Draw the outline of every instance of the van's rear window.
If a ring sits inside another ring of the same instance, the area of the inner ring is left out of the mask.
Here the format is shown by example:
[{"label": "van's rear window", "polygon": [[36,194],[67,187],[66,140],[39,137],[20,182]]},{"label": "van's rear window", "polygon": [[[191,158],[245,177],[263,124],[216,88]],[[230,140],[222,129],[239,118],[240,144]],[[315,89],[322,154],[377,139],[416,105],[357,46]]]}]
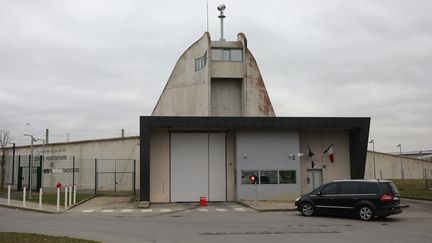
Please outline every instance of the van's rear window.
[{"label": "van's rear window", "polygon": [[398,194],[399,193],[395,185],[391,182],[387,183],[383,183],[383,184],[385,188],[383,189],[388,193],[394,193]]}]

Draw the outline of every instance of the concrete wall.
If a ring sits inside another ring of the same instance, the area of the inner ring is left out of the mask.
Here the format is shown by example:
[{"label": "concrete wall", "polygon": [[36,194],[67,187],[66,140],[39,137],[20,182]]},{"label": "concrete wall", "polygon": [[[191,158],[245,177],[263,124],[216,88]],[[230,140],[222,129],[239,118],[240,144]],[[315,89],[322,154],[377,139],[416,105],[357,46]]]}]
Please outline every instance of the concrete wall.
[{"label": "concrete wall", "polygon": [[244,76],[243,73],[243,62],[228,62],[216,61],[212,61],[211,64],[211,76],[214,78],[241,78],[241,80]]},{"label": "concrete wall", "polygon": [[[132,164],[130,160],[136,160],[136,188],[139,188],[139,178],[140,173],[139,168],[139,137],[130,137],[126,138],[106,139],[75,142],[51,144],[45,146],[45,160],[43,164],[43,169],[53,169],[46,173],[43,173],[42,184],[43,188],[54,188],[58,181],[64,185],[72,184],[72,174],[71,169],[73,166],[73,158],[75,155],[75,168],[80,169],[75,174],[75,183],[79,189],[94,189],[95,183],[95,176],[94,172],[95,166],[95,159],[99,160],[98,165],[100,169],[113,170],[114,160],[118,170],[124,169],[130,171]],[[16,147],[16,156],[21,155],[27,157],[31,152],[30,146]],[[42,145],[34,145],[34,154],[35,158],[34,165],[39,165],[39,160],[38,156],[42,155]],[[127,189],[131,187],[131,181],[127,181],[130,185],[124,185]],[[121,162],[125,159],[129,162]],[[27,162],[21,164],[27,166]],[[16,165],[19,163],[16,160]]]},{"label": "concrete wall", "polygon": [[[177,62],[160,97],[152,114],[154,116],[209,116],[209,79],[209,61],[210,37],[207,31],[201,38],[185,51]],[[195,71],[195,59],[203,56],[207,51],[207,63],[203,70]]]},{"label": "concrete wall", "polygon": [[425,177],[428,178],[432,178],[432,161],[423,160],[411,158],[404,157],[400,157],[395,155],[377,152],[368,151],[365,172],[365,178],[370,179],[374,179],[374,155],[375,157],[375,177],[379,179],[401,179],[401,160],[402,162],[403,174],[405,179],[421,179]]},{"label": "concrete wall", "polygon": [[242,83],[242,79],[218,79],[212,78],[211,83],[211,116],[242,116],[242,93],[241,89]]},{"label": "concrete wall", "polygon": [[237,37],[239,41],[243,43],[244,51],[243,49],[244,56],[243,60],[244,68],[244,75],[246,82],[244,82],[245,97],[245,101],[246,111],[245,116],[267,116],[274,117],[275,113],[264,83],[264,81],[258,67],[258,65],[255,59],[250,51],[247,47],[247,39],[243,33],[239,33]]},{"label": "concrete wall", "polygon": [[242,170],[296,170],[297,184],[267,184],[257,185],[258,195],[258,200],[293,200],[299,195],[300,191],[299,173],[300,165],[298,158],[291,159],[288,154],[296,154],[299,150],[299,136],[297,131],[238,131],[236,143],[237,155],[237,200],[254,200],[254,185],[242,184]]},{"label": "concrete wall", "polygon": [[[346,179],[350,178],[350,164],[349,141],[349,132],[346,130],[302,130],[300,133],[300,152],[305,155],[301,158],[301,171],[300,175],[301,181],[301,192],[303,193],[308,192],[307,175],[307,170],[311,168],[311,160],[308,156],[308,149],[307,144],[309,143],[311,149],[314,154],[312,160],[318,161],[317,168],[322,169],[323,179],[323,183],[338,179]],[[327,155],[322,153],[332,144],[334,144],[334,151],[335,159],[334,163],[331,163]]]}]

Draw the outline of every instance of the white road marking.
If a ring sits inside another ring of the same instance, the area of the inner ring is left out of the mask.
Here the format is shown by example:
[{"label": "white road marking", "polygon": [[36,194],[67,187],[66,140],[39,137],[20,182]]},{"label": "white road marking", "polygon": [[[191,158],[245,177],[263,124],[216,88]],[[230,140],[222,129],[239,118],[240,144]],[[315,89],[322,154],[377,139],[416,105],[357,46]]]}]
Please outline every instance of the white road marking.
[{"label": "white road marking", "polygon": [[191,210],[187,210],[184,212],[191,212]]},{"label": "white road marking", "polygon": [[204,212],[208,212],[208,209],[201,208],[196,210],[199,210],[197,211]]},{"label": "white road marking", "polygon": [[95,211],[93,210],[84,210],[81,212],[86,213],[91,213]]},{"label": "white road marking", "polygon": [[224,208],[216,208],[216,211],[221,212],[227,212],[228,210]]},{"label": "white road marking", "polygon": [[108,210],[102,210],[102,213],[110,213],[114,211],[115,210],[110,209]]},{"label": "white road marking", "polygon": [[171,209],[160,209],[160,212],[171,212]]},{"label": "white road marking", "polygon": [[124,213],[131,212],[134,210],[132,209],[122,209],[121,212]]},{"label": "white road marking", "polygon": [[152,212],[152,209],[142,209],[141,212],[150,213]]},{"label": "white road marking", "polygon": [[239,211],[243,212],[247,210],[243,208],[232,208],[236,211]]}]

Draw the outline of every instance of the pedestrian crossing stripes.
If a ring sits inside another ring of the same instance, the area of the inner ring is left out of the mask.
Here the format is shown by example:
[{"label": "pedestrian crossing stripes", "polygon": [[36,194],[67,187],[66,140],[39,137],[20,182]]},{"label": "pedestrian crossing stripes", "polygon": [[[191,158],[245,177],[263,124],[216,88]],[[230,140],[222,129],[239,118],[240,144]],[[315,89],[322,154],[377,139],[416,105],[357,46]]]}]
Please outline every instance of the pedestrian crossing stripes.
[{"label": "pedestrian crossing stripes", "polygon": [[104,209],[100,210],[90,209],[82,210],[81,213],[92,213],[94,212],[99,213],[97,212],[106,213],[135,213],[135,214],[140,212],[143,213],[159,213],[180,212],[184,212],[188,213],[193,212],[201,212],[205,213],[214,212],[230,212],[228,211],[244,212],[251,211],[247,209],[240,207],[234,207],[230,208],[203,208],[187,209],[177,208],[173,209],[167,208],[159,208],[153,209],[149,208],[145,209]]}]

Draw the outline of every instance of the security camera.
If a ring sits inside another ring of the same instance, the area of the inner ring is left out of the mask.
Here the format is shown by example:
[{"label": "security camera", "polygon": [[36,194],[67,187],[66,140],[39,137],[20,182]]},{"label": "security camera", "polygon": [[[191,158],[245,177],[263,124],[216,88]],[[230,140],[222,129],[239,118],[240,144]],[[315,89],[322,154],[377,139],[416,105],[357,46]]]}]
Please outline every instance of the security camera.
[{"label": "security camera", "polygon": [[226,7],[224,4],[219,5],[217,8],[219,11],[224,11]]}]

